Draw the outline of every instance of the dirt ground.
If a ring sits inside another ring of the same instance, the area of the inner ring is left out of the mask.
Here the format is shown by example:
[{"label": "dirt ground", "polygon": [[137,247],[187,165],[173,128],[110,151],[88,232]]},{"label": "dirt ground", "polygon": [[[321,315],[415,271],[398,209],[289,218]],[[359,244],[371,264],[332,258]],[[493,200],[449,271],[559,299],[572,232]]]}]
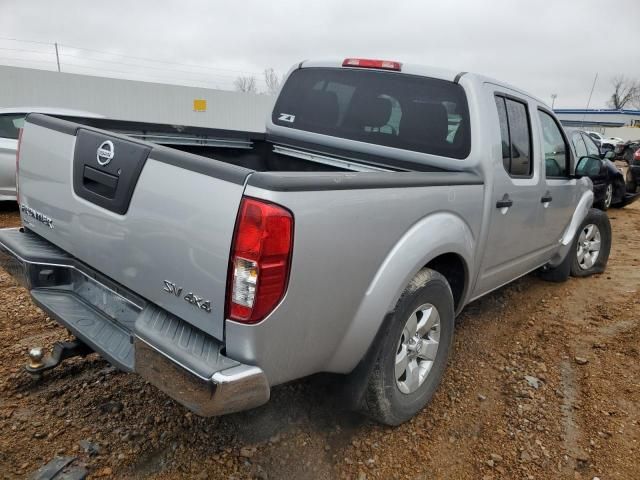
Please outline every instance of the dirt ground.
[{"label": "dirt ground", "polygon": [[[89,470],[90,477],[167,479],[171,478],[408,479],[639,479],[640,469],[640,203],[621,210],[609,210],[615,236],[607,273],[586,279],[571,279],[563,284],[545,283],[532,274],[468,306],[459,319],[453,355],[445,380],[431,404],[410,422],[396,428],[382,427],[340,408],[331,394],[330,379],[319,377],[274,388],[268,405],[245,413],[210,419],[196,417],[135,375],[120,373],[95,355],[69,361],[36,382],[22,371],[29,346],[49,346],[66,335],[64,330],[33,306],[26,291],[16,286],[8,275],[0,270],[0,474],[7,478],[23,478],[57,455],[72,455]],[[18,225],[19,218],[14,206],[0,206],[0,226]],[[78,443],[84,440],[93,442],[89,452]]]}]

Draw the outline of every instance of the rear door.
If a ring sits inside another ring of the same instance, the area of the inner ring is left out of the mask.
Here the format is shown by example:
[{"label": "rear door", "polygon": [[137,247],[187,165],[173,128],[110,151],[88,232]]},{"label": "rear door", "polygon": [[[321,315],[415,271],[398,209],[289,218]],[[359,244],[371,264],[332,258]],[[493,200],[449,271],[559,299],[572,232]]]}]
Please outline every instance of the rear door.
[{"label": "rear door", "polygon": [[[22,217],[26,226],[96,270],[213,336],[223,339],[225,290],[231,240],[248,170],[209,159],[113,135],[107,132],[83,128],[79,125],[43,116],[33,118],[29,116],[21,145],[19,182],[22,204],[52,219],[52,227],[27,216]],[[198,306],[184,298],[189,293],[201,299]]]},{"label": "rear door", "polygon": [[496,143],[502,146],[499,151],[500,158],[493,159],[492,164],[494,182],[493,186],[488,239],[478,286],[478,295],[498,287],[536,267],[540,257],[540,247],[536,239],[538,224],[540,200],[542,193],[539,166],[535,161],[530,108],[527,100],[504,91],[492,92],[497,113],[496,126]]}]

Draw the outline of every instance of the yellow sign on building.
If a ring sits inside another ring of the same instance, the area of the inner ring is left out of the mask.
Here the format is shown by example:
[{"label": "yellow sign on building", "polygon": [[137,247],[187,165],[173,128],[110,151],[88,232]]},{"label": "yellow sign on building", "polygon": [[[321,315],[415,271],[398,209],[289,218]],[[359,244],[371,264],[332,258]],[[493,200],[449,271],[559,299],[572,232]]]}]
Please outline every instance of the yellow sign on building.
[{"label": "yellow sign on building", "polygon": [[193,102],[193,110],[196,112],[205,112],[207,108],[207,103],[205,99],[194,99]]}]

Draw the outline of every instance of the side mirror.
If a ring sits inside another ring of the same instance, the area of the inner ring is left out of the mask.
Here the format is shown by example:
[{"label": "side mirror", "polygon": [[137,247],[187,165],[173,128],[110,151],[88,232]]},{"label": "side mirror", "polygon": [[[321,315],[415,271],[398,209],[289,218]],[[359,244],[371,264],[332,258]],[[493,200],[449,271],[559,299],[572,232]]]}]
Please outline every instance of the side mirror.
[{"label": "side mirror", "polygon": [[577,163],[576,164],[574,174],[573,176],[576,178],[580,178],[584,176],[585,174],[585,165],[588,158],[589,157],[580,157]]},{"label": "side mirror", "polygon": [[608,150],[604,155],[604,159],[607,159],[613,161],[613,160],[615,157],[615,152],[612,150]]},{"label": "side mirror", "polygon": [[576,166],[575,173],[575,178],[580,178],[584,176],[594,176],[599,174],[602,166],[602,162],[596,158],[588,156],[585,156],[580,158]]}]

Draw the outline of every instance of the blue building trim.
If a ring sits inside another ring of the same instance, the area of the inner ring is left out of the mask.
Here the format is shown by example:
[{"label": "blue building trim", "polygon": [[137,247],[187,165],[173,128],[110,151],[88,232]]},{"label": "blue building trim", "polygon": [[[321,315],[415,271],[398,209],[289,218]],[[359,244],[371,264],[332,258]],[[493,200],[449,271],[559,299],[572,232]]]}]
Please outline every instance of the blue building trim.
[{"label": "blue building trim", "polygon": [[624,109],[620,110],[610,109],[553,109],[556,114],[583,115],[623,115],[640,116],[640,110],[628,110]]}]

